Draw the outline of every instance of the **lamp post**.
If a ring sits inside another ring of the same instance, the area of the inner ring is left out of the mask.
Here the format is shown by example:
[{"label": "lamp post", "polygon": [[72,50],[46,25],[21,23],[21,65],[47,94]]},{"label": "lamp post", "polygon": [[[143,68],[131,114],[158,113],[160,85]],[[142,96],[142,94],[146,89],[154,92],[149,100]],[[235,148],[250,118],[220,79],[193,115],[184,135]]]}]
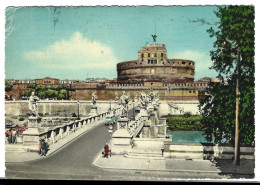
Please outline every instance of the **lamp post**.
[{"label": "lamp post", "polygon": [[79,101],[77,102],[78,106],[78,110],[77,119],[78,121],[80,119],[79,114]]},{"label": "lamp post", "polygon": [[133,100],[133,120],[135,120],[135,115],[134,110],[135,112],[134,108],[135,102]]}]

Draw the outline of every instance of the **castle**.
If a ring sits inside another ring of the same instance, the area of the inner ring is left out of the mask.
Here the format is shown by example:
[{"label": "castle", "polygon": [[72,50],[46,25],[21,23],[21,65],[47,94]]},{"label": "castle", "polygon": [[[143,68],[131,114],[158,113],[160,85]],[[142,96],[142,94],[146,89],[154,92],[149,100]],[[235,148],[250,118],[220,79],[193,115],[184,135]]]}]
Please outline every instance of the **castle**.
[{"label": "castle", "polygon": [[213,81],[213,79],[209,79],[201,81],[194,82],[195,70],[195,62],[190,60],[176,59],[167,59],[167,52],[165,44],[157,44],[155,38],[153,44],[148,44],[139,51],[137,60],[122,62],[117,64],[117,72],[118,76],[117,80],[109,80],[99,83],[89,83],[78,85],[76,84],[72,85],[72,90],[70,96],[72,100],[90,100],[92,92],[96,91],[99,100],[106,100],[111,101],[117,99],[117,97],[121,95],[123,91],[130,94],[130,98],[134,99],[134,97],[139,96],[142,91],[146,93],[153,91],[159,94],[160,100],[178,100],[183,101],[198,100],[204,97],[206,89],[209,83]]},{"label": "castle", "polygon": [[[69,84],[70,88],[68,97],[72,100],[91,100],[93,91],[95,92],[99,100],[113,101],[120,97],[124,90],[133,99],[139,96],[142,91],[146,93],[153,91],[159,94],[160,100],[185,101],[197,100],[202,99],[205,95],[205,90],[210,82],[216,82],[217,79],[213,79],[209,78],[198,81],[194,81],[195,71],[195,62],[190,60],[176,59],[167,59],[167,52],[165,44],[157,44],[155,38],[153,44],[145,44],[147,45],[139,50],[138,55],[138,59],[135,60],[117,63],[117,72],[118,76],[117,79],[111,80],[104,79],[96,80],[87,80],[84,82],[64,81],[56,79],[47,78],[34,80],[34,84],[44,84],[45,80],[54,84]],[[19,89],[20,90],[15,92],[22,92],[21,85],[23,85],[18,83]],[[16,99],[21,98],[19,93],[15,95]],[[11,96],[12,92],[8,92],[8,96]],[[26,86],[25,89],[29,89]]]}]

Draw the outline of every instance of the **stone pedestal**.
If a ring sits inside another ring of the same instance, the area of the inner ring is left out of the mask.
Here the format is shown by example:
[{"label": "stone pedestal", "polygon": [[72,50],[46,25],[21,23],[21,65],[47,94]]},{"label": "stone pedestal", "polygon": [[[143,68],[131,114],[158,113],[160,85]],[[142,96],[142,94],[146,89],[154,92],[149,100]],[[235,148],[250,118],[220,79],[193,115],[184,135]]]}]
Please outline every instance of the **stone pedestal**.
[{"label": "stone pedestal", "polygon": [[91,109],[90,114],[89,112],[89,116],[97,116],[98,115],[97,111],[97,107],[96,106],[92,106]]},{"label": "stone pedestal", "polygon": [[36,150],[38,150],[37,149],[39,145],[39,140],[41,136],[41,133],[39,132],[38,125],[41,121],[41,118],[39,117],[32,117],[32,116],[28,118],[28,128],[27,130],[23,132],[23,145],[25,146],[29,146]]},{"label": "stone pedestal", "polygon": [[127,152],[131,147],[131,145],[132,135],[129,133],[128,128],[128,118],[124,117],[125,118],[119,118],[117,121],[117,130],[113,133],[111,141],[111,149],[113,154],[123,154]]},{"label": "stone pedestal", "polygon": [[149,112],[155,111],[154,110],[154,105],[153,107],[152,102],[149,102],[147,106],[148,113]]},{"label": "stone pedestal", "polygon": [[147,109],[144,107],[140,107],[140,111],[139,116],[144,118],[142,119],[144,120],[148,120],[148,115],[149,117]]}]

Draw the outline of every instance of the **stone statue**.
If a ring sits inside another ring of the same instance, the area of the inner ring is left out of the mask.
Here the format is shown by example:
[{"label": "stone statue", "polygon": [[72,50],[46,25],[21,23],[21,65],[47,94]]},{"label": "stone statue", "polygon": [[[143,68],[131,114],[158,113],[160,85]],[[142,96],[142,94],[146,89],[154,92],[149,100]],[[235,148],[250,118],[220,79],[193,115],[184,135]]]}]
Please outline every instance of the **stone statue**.
[{"label": "stone statue", "polygon": [[157,38],[156,34],[151,36],[153,37],[153,40],[155,43],[156,41],[156,36]]},{"label": "stone statue", "polygon": [[96,93],[97,92],[93,92],[92,94],[92,98],[93,106],[95,106],[97,98]]},{"label": "stone statue", "polygon": [[152,91],[148,94],[149,100],[149,101],[153,101],[155,97],[153,92]]},{"label": "stone statue", "polygon": [[115,96],[115,101],[118,101],[119,97],[118,99],[118,94],[116,92],[115,94],[116,98]]},{"label": "stone statue", "polygon": [[38,112],[37,101],[39,101],[39,99],[35,94],[33,91],[29,99],[29,111],[30,115],[34,117],[38,117]]},{"label": "stone statue", "polygon": [[138,101],[137,98],[137,94],[135,92],[134,102],[136,103]]},{"label": "stone statue", "polygon": [[121,117],[127,117],[128,115],[128,107],[129,99],[130,97],[125,95],[125,91],[123,91],[123,93],[120,99],[120,104],[121,102],[122,108]]},{"label": "stone statue", "polygon": [[140,102],[141,106],[145,107],[146,105],[146,94],[143,92],[141,92],[140,97]]}]

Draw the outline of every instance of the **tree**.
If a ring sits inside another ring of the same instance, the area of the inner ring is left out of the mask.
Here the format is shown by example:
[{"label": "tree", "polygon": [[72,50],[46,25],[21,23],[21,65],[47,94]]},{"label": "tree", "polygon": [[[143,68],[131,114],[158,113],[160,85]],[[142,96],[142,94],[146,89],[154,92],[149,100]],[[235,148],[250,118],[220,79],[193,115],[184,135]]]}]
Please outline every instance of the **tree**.
[{"label": "tree", "polygon": [[13,89],[13,85],[11,84],[6,80],[5,83],[5,91],[11,91]]},{"label": "tree", "polygon": [[216,14],[220,21],[218,28],[215,31],[212,27],[208,30],[210,37],[217,38],[213,45],[215,50],[210,52],[211,58],[213,62],[213,66],[210,68],[217,71],[222,82],[215,84],[211,84],[209,89],[207,91],[208,96],[200,102],[200,111],[203,117],[201,121],[209,141],[220,142],[223,138],[232,144],[234,143],[235,129],[235,116],[236,94],[235,90],[236,86],[236,71],[238,55],[237,54],[239,48],[241,51],[241,55],[240,96],[240,104],[239,108],[240,112],[240,143],[246,145],[254,145],[254,135],[255,129],[254,124],[255,106],[254,99],[255,94],[254,92],[255,82],[254,71],[255,73],[254,55],[255,51],[254,46],[254,13],[254,6],[223,6],[218,8]]},{"label": "tree", "polygon": [[40,91],[36,94],[42,99],[44,99],[46,95],[45,91]]},{"label": "tree", "polygon": [[54,90],[48,89],[49,90],[45,91],[46,97],[51,98],[54,96]]}]

